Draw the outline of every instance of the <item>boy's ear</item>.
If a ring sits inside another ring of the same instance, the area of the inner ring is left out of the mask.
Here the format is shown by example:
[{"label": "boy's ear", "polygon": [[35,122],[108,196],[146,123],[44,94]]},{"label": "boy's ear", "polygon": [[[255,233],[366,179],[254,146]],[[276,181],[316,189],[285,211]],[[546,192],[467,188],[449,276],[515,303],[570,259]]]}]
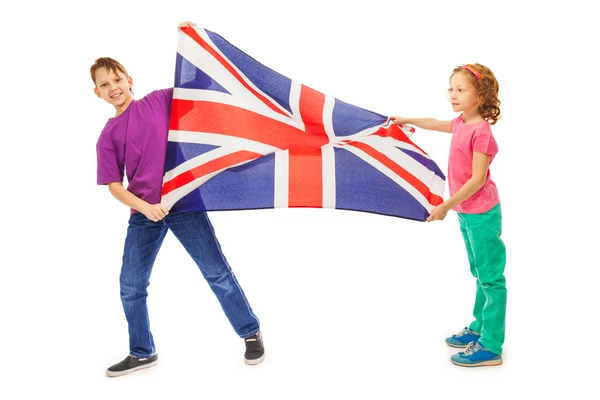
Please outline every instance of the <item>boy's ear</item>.
[{"label": "boy's ear", "polygon": [[102,97],[97,87],[95,87],[94,90],[94,92],[98,98],[102,98]]}]

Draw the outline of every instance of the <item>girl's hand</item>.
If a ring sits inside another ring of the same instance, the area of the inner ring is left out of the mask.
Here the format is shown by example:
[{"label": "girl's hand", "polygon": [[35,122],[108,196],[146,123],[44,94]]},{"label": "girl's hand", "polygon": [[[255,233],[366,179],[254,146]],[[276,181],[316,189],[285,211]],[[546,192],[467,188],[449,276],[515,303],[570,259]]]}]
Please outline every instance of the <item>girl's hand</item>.
[{"label": "girl's hand", "polygon": [[404,125],[408,124],[408,119],[400,117],[401,116],[394,116],[390,117],[392,121],[393,122],[398,125]]},{"label": "girl's hand", "polygon": [[182,21],[178,26],[178,31],[179,31],[184,27],[192,27],[196,26],[196,24],[190,21]]},{"label": "girl's hand", "polygon": [[434,208],[430,214],[430,215],[426,220],[426,222],[429,222],[439,220],[444,220],[449,210],[442,204],[440,204]]},{"label": "girl's hand", "polygon": [[148,219],[152,221],[157,222],[163,219],[168,214],[168,210],[161,204],[153,204],[155,205],[148,204],[144,209],[140,210]]}]

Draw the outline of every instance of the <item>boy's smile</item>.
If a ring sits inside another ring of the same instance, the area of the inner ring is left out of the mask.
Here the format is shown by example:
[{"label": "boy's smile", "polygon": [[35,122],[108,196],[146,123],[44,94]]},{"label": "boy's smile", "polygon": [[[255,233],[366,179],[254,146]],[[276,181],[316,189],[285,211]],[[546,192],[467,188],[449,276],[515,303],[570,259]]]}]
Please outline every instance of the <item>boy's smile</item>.
[{"label": "boy's smile", "polygon": [[115,107],[118,115],[124,111],[129,105],[133,99],[131,88],[133,84],[132,78],[119,71],[118,74],[105,68],[100,68],[96,73],[96,87],[93,89],[96,95]]}]

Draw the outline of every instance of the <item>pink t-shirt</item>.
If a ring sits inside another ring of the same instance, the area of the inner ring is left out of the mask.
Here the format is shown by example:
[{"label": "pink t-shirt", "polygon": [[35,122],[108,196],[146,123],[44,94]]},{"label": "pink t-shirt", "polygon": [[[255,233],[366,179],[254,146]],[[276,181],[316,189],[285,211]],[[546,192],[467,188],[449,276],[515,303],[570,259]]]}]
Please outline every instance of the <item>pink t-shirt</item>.
[{"label": "pink t-shirt", "polygon": [[[451,197],[472,177],[473,152],[478,152],[490,155],[490,166],[498,150],[498,146],[493,136],[489,122],[483,121],[471,125],[463,123],[462,114],[452,121],[452,136],[448,164],[448,180]],[[490,178],[490,169],[488,168],[486,180],[482,188],[469,198],[457,206],[452,210],[463,213],[474,214],[487,212],[499,202],[499,197],[496,185]]]},{"label": "pink t-shirt", "polygon": [[[171,103],[174,89],[170,88],[152,92],[140,100],[133,100],[126,110],[118,116],[108,120],[98,139],[97,146],[97,183],[101,185],[113,182],[122,182],[125,172],[128,182],[127,189],[139,198],[151,204],[160,204],[168,137]],[[138,212],[132,209],[132,213]]]}]

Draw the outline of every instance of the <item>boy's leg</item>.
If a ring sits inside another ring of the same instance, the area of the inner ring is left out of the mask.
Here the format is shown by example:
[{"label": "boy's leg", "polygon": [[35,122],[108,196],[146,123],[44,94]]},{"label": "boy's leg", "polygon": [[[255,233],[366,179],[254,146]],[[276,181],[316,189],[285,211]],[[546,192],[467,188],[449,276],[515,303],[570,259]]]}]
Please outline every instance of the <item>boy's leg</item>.
[{"label": "boy's leg", "polygon": [[123,258],[123,262],[120,277],[120,290],[121,298],[128,324],[131,355],[138,358],[145,358],[152,357],[155,353],[154,343],[150,328],[147,304],[147,289],[152,268],[157,255],[168,229],[165,223],[161,221],[157,222],[150,221],[141,213],[131,214],[127,234]]},{"label": "boy's leg", "polygon": [[476,279],[476,293],[475,302],[473,310],[473,315],[475,319],[470,325],[469,328],[478,334],[480,333],[483,319],[482,316],[482,311],[486,300],[482,288],[475,266],[475,258],[470,240],[468,234],[464,218],[462,213],[458,213],[459,224],[467,252],[471,273]]},{"label": "boy's leg", "polygon": [[504,273],[506,258],[506,253],[504,243],[500,237],[502,232],[502,223],[500,203],[488,212],[481,214],[463,214],[467,228],[468,236],[471,242],[479,281],[486,300],[482,310],[482,320],[480,344],[495,354],[501,354],[505,336],[505,319],[507,295]]},{"label": "boy's leg", "polygon": [[254,314],[244,293],[221,250],[221,248],[206,212],[181,212],[168,215],[166,219],[168,226],[196,263],[219,301],[221,306],[235,331],[241,338],[247,338],[257,333],[260,329],[259,320]]}]

